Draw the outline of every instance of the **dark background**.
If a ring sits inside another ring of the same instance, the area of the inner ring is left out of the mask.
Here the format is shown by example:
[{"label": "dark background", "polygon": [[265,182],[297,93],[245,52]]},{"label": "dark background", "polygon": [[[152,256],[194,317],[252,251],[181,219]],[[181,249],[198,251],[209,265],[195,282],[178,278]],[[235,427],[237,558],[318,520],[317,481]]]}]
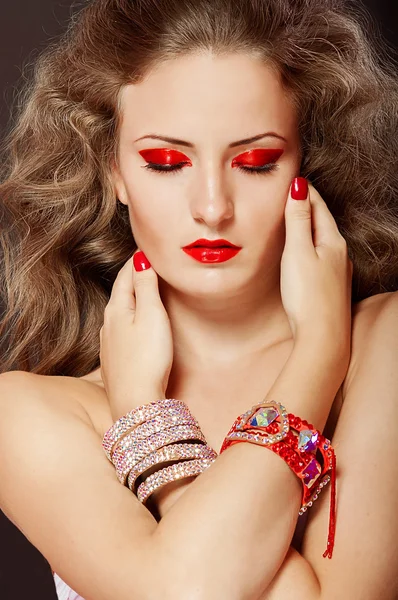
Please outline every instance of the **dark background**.
[{"label": "dark background", "polygon": [[[86,0],[8,0],[0,0],[0,88],[1,92],[0,105],[0,139],[9,122],[13,93],[21,74],[22,65],[32,61],[42,49],[64,29],[69,17],[73,10],[77,10],[86,4]],[[362,0],[363,4],[369,9],[385,38],[394,48],[398,48],[398,0]]]},{"label": "dark background", "polygon": [[[63,31],[72,12],[85,4],[84,0],[10,0],[6,2],[2,0],[0,11],[0,139],[10,126],[13,96],[20,80],[23,65],[31,63],[50,41],[55,40],[58,34]],[[36,549],[14,525],[0,512],[0,600],[56,600],[56,593],[48,563]],[[398,0],[362,0],[373,15],[381,33],[391,46],[391,53],[397,60],[398,40]]]}]

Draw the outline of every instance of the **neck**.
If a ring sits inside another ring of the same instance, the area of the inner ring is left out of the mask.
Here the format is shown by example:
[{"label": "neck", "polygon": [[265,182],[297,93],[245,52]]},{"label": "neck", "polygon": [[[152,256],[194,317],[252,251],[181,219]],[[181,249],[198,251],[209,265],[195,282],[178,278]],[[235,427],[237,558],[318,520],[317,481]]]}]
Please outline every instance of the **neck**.
[{"label": "neck", "polygon": [[189,297],[167,286],[164,281],[159,281],[162,300],[170,319],[173,336],[174,354],[173,370],[193,372],[213,366],[230,368],[234,365],[260,357],[269,347],[292,338],[289,322],[283,307],[278,280],[276,285],[271,286],[269,281],[251,291],[246,290],[229,296],[225,294],[222,298],[198,297]]}]

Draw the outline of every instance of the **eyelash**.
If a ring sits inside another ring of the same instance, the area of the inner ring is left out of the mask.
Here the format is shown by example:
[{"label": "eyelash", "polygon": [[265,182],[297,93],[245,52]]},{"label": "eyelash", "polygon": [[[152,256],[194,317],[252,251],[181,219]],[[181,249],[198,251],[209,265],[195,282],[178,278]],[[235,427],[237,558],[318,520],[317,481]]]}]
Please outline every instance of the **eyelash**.
[{"label": "eyelash", "polygon": [[[247,167],[239,166],[235,168],[249,174],[255,174],[259,175],[263,174],[268,173],[277,169],[278,165],[275,163],[271,163],[258,167]],[[149,163],[143,167],[149,170],[157,172],[162,174],[171,172],[176,173],[181,170],[181,169],[185,163],[181,162],[171,166],[166,167],[163,165],[159,165],[155,163]]]}]

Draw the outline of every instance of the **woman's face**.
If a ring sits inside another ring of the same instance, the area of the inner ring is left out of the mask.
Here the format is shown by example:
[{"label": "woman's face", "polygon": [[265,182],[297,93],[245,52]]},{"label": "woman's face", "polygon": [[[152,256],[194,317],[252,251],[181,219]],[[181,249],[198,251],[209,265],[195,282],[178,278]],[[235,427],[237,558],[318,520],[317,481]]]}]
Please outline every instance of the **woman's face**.
[{"label": "woman's face", "polygon": [[[119,200],[128,206],[132,231],[136,242],[164,282],[181,293],[202,298],[238,296],[265,283],[267,287],[279,284],[279,269],[285,234],[284,209],[291,180],[299,174],[300,158],[297,118],[293,106],[276,73],[257,59],[241,54],[218,57],[210,54],[191,55],[162,64],[141,83],[127,86],[123,89],[121,100],[122,123],[120,133],[119,164],[113,173],[115,188]],[[197,250],[189,254],[182,248],[200,239],[227,241],[241,248],[237,253],[220,250]],[[154,163],[164,169],[175,169],[161,172],[150,168]],[[262,172],[248,171],[262,167]]]}]

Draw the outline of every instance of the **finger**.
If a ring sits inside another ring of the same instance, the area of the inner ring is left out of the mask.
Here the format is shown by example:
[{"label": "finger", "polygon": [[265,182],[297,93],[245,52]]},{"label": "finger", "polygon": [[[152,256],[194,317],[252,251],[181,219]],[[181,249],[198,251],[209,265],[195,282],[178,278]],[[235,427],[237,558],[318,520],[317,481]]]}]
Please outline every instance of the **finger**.
[{"label": "finger", "polygon": [[137,251],[133,256],[134,274],[134,289],[136,305],[136,311],[137,317],[149,307],[159,306],[160,296],[158,286],[158,279],[157,274],[151,265],[145,254],[141,251]]},{"label": "finger", "polygon": [[134,271],[132,258],[130,257],[119,271],[113,284],[111,295],[108,304],[109,307],[115,307],[119,310],[125,309],[135,311],[136,305],[134,294]]},{"label": "finger", "polygon": [[338,229],[336,222],[327,205],[317,190],[310,184],[310,200],[312,208],[312,216],[313,238],[314,247],[318,247],[324,245],[329,246],[334,244],[336,240],[342,237]]},{"label": "finger", "polygon": [[294,248],[300,248],[314,251],[312,239],[312,225],[311,206],[309,196],[308,181],[304,178],[298,177],[293,180],[290,190],[288,199],[285,208],[286,242],[286,246],[290,246]]}]

